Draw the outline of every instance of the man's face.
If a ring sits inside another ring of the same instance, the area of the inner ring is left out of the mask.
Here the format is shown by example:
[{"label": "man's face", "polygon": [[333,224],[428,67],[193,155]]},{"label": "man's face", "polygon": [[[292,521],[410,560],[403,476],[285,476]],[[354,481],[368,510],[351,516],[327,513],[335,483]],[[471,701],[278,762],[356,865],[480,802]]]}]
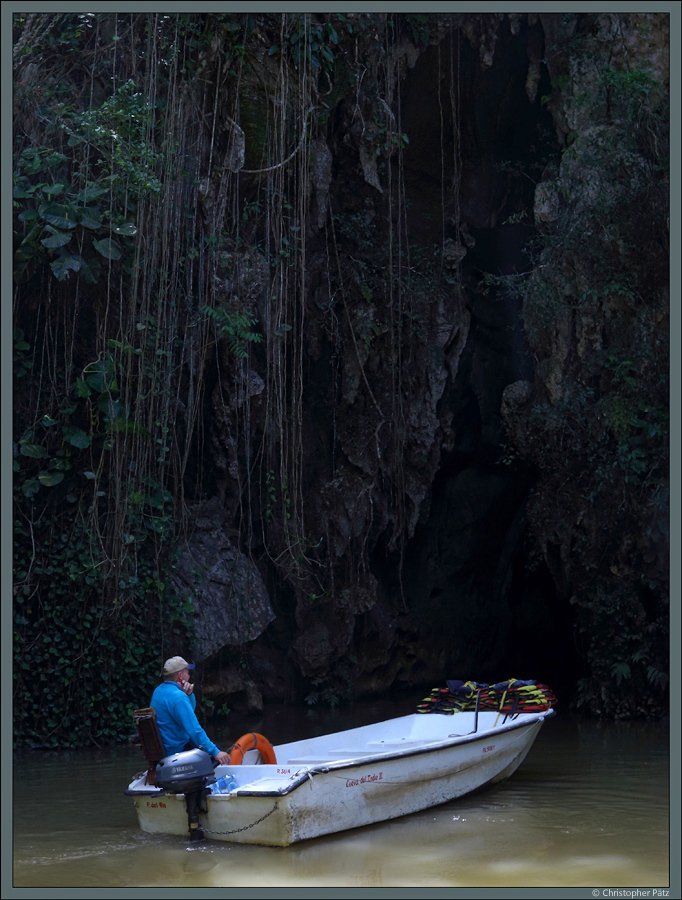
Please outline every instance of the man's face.
[{"label": "man's face", "polygon": [[189,670],[186,668],[184,668],[178,672],[177,676],[180,684],[186,684],[189,680]]}]

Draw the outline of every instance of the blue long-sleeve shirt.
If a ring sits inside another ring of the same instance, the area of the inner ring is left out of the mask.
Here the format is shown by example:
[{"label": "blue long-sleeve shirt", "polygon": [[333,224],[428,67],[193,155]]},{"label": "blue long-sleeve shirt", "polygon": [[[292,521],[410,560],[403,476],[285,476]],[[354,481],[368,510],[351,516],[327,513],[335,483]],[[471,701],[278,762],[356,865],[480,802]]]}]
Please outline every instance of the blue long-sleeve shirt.
[{"label": "blue long-sleeve shirt", "polygon": [[164,681],[153,692],[150,705],[154,708],[159,731],[166,754],[171,755],[183,750],[188,741],[192,741],[195,745],[213,757],[221,751],[209,738],[197,719],[194,709],[196,701],[193,695],[188,696],[174,681]]}]

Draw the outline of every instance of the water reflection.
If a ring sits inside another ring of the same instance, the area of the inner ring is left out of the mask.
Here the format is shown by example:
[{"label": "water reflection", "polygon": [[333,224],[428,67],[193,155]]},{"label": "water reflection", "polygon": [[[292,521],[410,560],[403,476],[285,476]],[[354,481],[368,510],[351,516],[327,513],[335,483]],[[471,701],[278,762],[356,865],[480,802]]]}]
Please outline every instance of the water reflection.
[{"label": "water reflection", "polygon": [[[668,734],[664,725],[641,723],[597,723],[559,715],[545,725],[527,759],[511,780],[495,789],[396,820],[283,848],[270,848],[208,842],[192,845],[173,837],[140,833],[132,804],[121,792],[134,772],[143,768],[139,751],[124,746],[98,751],[52,753],[20,752],[15,757],[14,808],[14,887],[471,887],[667,886],[668,882]],[[412,710],[383,701],[339,712],[274,709],[258,721],[229,718],[229,732],[215,734],[225,745],[245,731],[258,730],[277,742],[352,726]]]}]

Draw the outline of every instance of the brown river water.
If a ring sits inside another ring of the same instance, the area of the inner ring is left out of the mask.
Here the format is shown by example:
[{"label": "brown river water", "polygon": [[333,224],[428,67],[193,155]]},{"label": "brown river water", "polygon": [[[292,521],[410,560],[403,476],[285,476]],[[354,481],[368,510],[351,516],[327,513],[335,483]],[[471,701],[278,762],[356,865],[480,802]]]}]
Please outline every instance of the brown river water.
[{"label": "brown river water", "polygon": [[[281,848],[270,848],[205,841],[194,845],[172,836],[146,835],[139,830],[132,802],[122,790],[144,764],[140,749],[122,745],[111,748],[56,752],[18,751],[13,758],[13,888],[192,888],[196,892],[209,888],[568,888],[658,888],[669,885],[669,734],[666,724],[601,722],[573,717],[557,708],[557,715],[545,723],[529,755],[511,779],[491,790],[398,819]],[[256,719],[233,716],[207,729],[217,743],[226,746],[246,731],[260,731],[274,744],[413,712],[420,696],[409,699],[375,701],[340,710],[273,707]],[[673,858],[679,872],[679,852]]]}]

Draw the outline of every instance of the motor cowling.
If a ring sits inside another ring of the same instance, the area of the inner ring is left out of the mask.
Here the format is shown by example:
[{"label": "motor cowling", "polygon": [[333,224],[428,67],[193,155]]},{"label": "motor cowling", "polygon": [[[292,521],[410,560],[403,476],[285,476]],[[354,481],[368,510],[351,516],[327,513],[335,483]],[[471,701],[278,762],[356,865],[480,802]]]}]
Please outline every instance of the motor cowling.
[{"label": "motor cowling", "polygon": [[156,785],[164,790],[178,794],[199,791],[215,781],[215,775],[213,763],[208,753],[197,748],[170,755],[162,759],[156,766]]}]

